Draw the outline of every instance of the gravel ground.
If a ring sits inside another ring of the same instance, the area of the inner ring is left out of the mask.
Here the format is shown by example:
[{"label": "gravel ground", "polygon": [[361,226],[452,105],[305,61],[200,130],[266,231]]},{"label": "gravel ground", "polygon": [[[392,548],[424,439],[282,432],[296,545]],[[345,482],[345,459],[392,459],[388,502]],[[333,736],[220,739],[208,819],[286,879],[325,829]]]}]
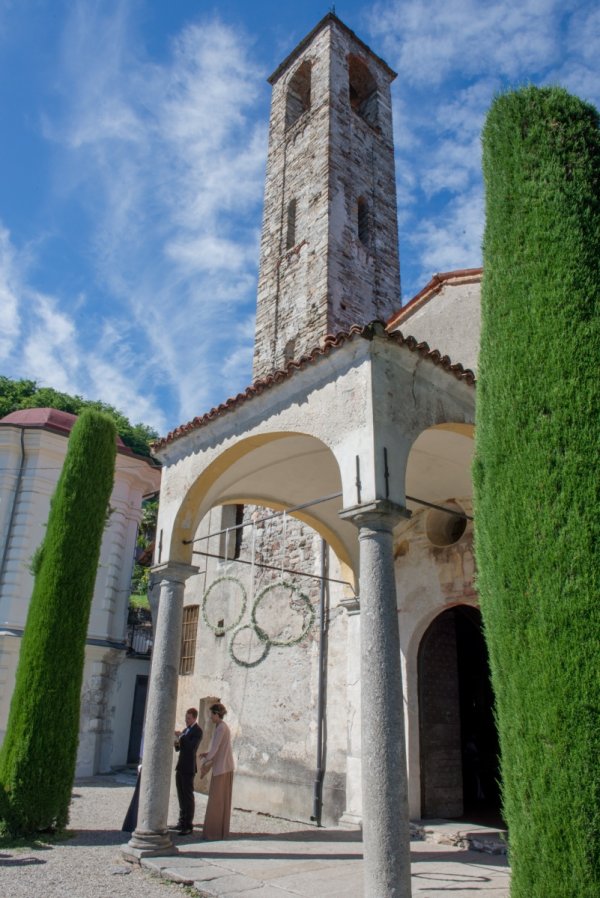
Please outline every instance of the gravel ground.
[{"label": "gravel ground", "polygon": [[[74,837],[63,841],[46,844],[38,843],[23,847],[7,849],[0,846],[0,898],[170,898],[183,898],[190,893],[182,887],[151,875],[136,865],[126,864],[120,853],[120,846],[129,838],[119,830],[133,791],[133,778],[126,776],[99,776],[77,782],[74,787],[69,828]],[[260,833],[298,831],[298,823],[242,811],[233,810],[232,819],[232,833]],[[197,794],[196,807],[196,822],[202,822],[206,798]],[[176,796],[172,794],[169,821],[176,822],[178,814]]]}]

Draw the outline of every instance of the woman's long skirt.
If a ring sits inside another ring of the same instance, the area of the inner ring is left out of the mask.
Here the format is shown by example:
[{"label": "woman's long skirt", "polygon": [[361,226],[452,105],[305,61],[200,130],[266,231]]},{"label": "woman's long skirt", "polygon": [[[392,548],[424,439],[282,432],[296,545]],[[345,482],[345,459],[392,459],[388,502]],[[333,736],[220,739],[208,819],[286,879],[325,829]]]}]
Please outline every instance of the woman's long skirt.
[{"label": "woman's long skirt", "polygon": [[213,775],[211,781],[203,828],[203,839],[212,841],[225,839],[229,837],[232,797],[233,772],[217,775]]}]

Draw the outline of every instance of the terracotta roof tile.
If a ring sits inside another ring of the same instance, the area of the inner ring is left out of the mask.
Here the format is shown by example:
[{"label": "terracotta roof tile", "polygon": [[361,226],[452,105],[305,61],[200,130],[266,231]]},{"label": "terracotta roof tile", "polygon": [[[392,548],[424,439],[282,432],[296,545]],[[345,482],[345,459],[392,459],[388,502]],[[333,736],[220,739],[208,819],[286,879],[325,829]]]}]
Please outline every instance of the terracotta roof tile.
[{"label": "terracotta roof tile", "polygon": [[290,361],[287,365],[256,381],[243,392],[229,398],[203,415],[194,418],[185,424],[181,425],[162,438],[152,443],[152,449],[156,451],[210,422],[287,379],[296,371],[306,367],[356,337],[371,340],[375,334],[386,337],[399,346],[406,346],[411,352],[415,352],[435,365],[439,365],[451,375],[470,385],[475,384],[475,376],[472,370],[466,369],[459,363],[453,364],[448,356],[442,354],[436,349],[432,350],[426,342],[420,342],[412,336],[404,337],[400,330],[386,331],[384,322],[376,321],[364,326],[354,325],[348,331],[326,336],[322,344],[296,360]]}]

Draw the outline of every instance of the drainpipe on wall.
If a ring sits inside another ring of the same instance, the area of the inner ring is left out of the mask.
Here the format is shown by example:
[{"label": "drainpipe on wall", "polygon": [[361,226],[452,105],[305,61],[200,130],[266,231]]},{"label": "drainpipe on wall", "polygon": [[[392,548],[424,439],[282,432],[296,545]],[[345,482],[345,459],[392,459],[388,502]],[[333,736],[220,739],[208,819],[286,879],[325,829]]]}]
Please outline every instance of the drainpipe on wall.
[{"label": "drainpipe on wall", "polygon": [[317,766],[313,796],[313,813],[310,819],[315,822],[317,826],[321,826],[323,782],[325,773],[325,761],[326,757],[325,742],[326,707],[327,642],[328,636],[327,630],[326,585],[325,579],[327,543],[323,538],[321,544],[320,618],[319,664],[318,677],[317,730]]},{"label": "drainpipe on wall", "polygon": [[18,474],[10,512],[6,537],[2,551],[2,555],[0,559],[0,588],[1,588],[5,572],[6,564],[8,556],[8,548],[12,532],[18,501],[20,494],[25,462],[25,449],[24,438],[25,430],[24,426],[14,425],[19,427],[20,431],[20,449],[21,453]]}]

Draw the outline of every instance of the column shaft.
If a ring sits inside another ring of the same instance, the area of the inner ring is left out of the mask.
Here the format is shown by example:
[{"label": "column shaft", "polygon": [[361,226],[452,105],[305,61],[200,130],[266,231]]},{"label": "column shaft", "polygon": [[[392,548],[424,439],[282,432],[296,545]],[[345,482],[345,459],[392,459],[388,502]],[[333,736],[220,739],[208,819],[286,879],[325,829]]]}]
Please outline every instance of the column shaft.
[{"label": "column shaft", "polygon": [[365,898],[411,898],[410,865],[410,837],[402,680],[392,538],[392,527],[397,519],[388,514],[374,513],[359,516],[355,521],[360,529],[361,673],[363,826]]},{"label": "column shaft", "polygon": [[145,720],[143,762],[137,827],[127,847],[142,853],[168,850],[173,847],[167,828],[172,765],[173,761],[173,738],[175,723],[183,611],[184,582],[164,578],[160,584],[160,592]]}]

